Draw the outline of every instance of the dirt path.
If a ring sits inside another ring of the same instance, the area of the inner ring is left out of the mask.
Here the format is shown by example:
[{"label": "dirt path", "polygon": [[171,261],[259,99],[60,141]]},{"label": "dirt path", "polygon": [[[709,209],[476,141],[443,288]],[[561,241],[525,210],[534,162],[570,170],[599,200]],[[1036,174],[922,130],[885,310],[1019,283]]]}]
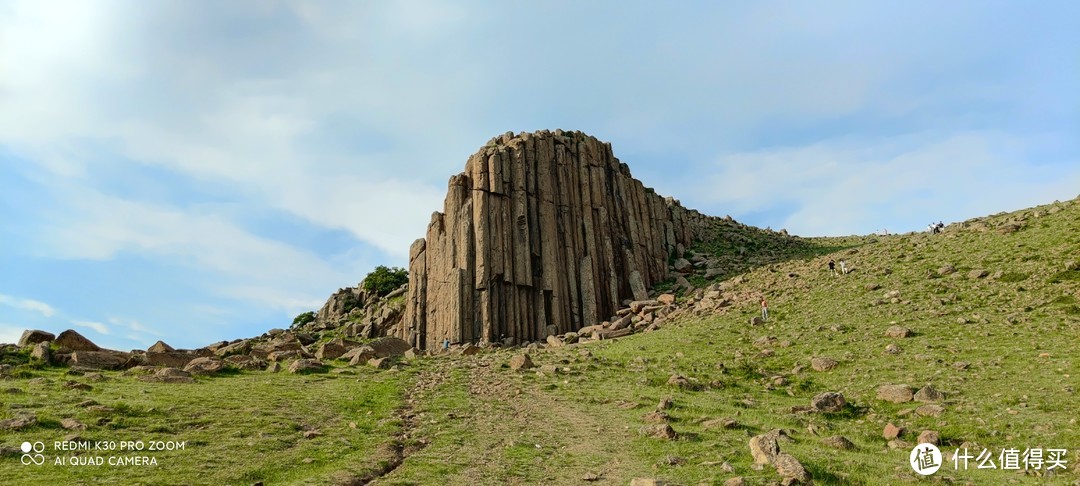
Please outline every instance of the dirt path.
[{"label": "dirt path", "polygon": [[[407,454],[400,465],[372,484],[399,484],[415,482],[432,463],[451,463],[457,465],[448,477],[426,477],[426,480],[449,484],[581,484],[587,481],[596,484],[625,484],[630,477],[629,463],[623,459],[635,431],[627,430],[619,421],[607,416],[602,407],[580,404],[545,391],[535,382],[525,379],[524,374],[500,367],[509,355],[498,354],[440,363],[432,374],[442,376],[443,381],[420,381],[428,389],[415,394],[421,401],[445,386],[467,387],[467,405],[449,413],[455,419],[442,424],[423,425],[416,430],[418,434],[431,436],[420,440],[432,440],[434,445],[416,452],[415,459]],[[446,379],[455,367],[466,372],[464,378]],[[433,440],[436,436],[448,434],[453,437],[452,441]]]}]

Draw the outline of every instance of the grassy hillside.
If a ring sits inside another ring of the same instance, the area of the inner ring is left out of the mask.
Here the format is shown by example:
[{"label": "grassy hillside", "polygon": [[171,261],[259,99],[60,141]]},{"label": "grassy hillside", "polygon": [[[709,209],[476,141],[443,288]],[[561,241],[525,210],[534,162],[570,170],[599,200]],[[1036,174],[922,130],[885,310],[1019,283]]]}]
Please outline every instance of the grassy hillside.
[{"label": "grassy hillside", "polygon": [[[892,484],[906,482],[1073,484],[1080,481],[1080,439],[1077,354],[1080,341],[1080,204],[1076,200],[950,225],[943,234],[808,239],[808,247],[757,261],[742,273],[680,297],[680,317],[657,331],[612,340],[528,351],[538,368],[513,372],[507,363],[520,349],[402,361],[398,371],[348,368],[346,372],[304,376],[250,372],[199,380],[194,384],[150,384],[111,371],[95,382],[54,369],[20,369],[2,384],[0,420],[34,414],[39,423],[18,431],[0,431],[0,476],[16,484],[86,484],[113,481],[130,484],[361,484],[372,477],[379,484],[627,484],[635,477],[660,478],[680,484],[720,484],[739,476],[748,484],[778,484],[781,478],[770,465],[755,469],[748,445],[749,437],[780,428],[791,438],[779,443],[811,472],[816,484]],[[22,466],[17,448],[22,441],[58,441],[71,434],[90,440],[186,440],[186,450],[158,454],[158,467]],[[997,454],[1005,448],[1068,448],[1066,469],[1027,471],[977,470],[974,458],[967,469],[956,471],[948,457],[958,447]],[[913,473],[907,456],[923,430],[937,431],[947,463],[929,480]],[[879,385],[931,386],[945,394],[939,410],[920,409],[922,402],[891,403],[876,397]],[[839,413],[805,412],[813,396],[826,391],[843,393],[849,404]],[[648,437],[641,429],[666,422],[679,436],[673,440]],[[750,326],[762,294],[770,303],[770,320],[762,326]],[[731,241],[705,241],[698,251],[717,252],[730,260]],[[844,258],[851,273],[836,276],[827,270],[827,260]],[[832,358],[838,364],[830,371],[814,371],[811,358]],[[881,435],[889,422],[907,430],[891,443]],[[63,418],[74,418],[87,425],[86,431],[62,430]],[[839,435],[855,446],[848,451],[827,445]],[[886,337],[892,325],[910,329],[909,337]],[[87,382],[93,390],[71,390],[63,384],[68,380]],[[89,398],[109,411],[77,405]]]}]

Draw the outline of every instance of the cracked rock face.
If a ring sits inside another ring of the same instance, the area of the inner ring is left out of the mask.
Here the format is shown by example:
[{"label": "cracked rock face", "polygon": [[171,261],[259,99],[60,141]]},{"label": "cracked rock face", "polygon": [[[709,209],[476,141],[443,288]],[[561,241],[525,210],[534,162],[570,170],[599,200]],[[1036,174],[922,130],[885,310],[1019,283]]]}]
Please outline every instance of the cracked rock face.
[{"label": "cracked rock face", "polygon": [[663,198],[631,176],[627,165],[615,158],[610,145],[581,133],[556,130],[498,136],[469,158],[463,173],[451,177],[443,211],[433,214],[425,239],[418,239],[410,249],[408,296],[399,336],[420,350],[438,348],[446,339],[453,343],[475,342],[534,341],[596,324],[615,314],[623,300],[639,299],[647,288],[668,277],[668,260],[678,248],[688,247],[714,218],[684,208],[672,198]]}]

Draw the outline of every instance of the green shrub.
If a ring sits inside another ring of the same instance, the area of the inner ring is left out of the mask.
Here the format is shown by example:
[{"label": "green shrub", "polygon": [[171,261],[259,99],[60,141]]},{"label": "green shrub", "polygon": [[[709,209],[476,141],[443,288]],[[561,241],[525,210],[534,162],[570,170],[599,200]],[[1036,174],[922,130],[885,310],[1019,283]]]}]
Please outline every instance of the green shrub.
[{"label": "green shrub", "polygon": [[299,314],[295,317],[292,324],[295,327],[302,326],[310,322],[315,321],[315,312],[310,311]]},{"label": "green shrub", "polygon": [[381,265],[366,276],[362,284],[362,288],[368,292],[373,292],[380,296],[384,296],[408,282],[408,274],[406,270],[398,267],[389,268]]}]

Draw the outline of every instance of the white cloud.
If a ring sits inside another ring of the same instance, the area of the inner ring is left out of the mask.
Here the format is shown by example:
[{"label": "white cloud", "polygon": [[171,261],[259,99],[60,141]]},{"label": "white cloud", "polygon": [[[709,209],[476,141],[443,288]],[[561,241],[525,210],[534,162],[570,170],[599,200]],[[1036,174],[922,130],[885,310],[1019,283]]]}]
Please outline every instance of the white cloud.
[{"label": "white cloud", "polygon": [[145,339],[145,335],[148,334],[156,336],[162,336],[161,333],[144,325],[137,321],[129,319],[124,319],[113,317],[108,318],[108,320],[111,324],[118,326],[125,327],[142,335],[137,338],[131,336],[138,336],[138,334],[130,334],[127,336],[131,339]]},{"label": "white cloud", "polygon": [[809,236],[875,232],[891,221],[906,225],[891,231],[919,230],[931,220],[961,220],[992,212],[1020,208],[1073,197],[1080,175],[1066,171],[1075,164],[1041,167],[1027,166],[1028,151],[1038,150],[1046,138],[1027,139],[996,132],[965,132],[943,137],[926,134],[869,140],[839,139],[804,146],[735,154],[722,157],[694,189],[694,200],[736,214],[773,209],[783,214],[777,224],[795,233]]},{"label": "white cloud", "polygon": [[0,343],[17,344],[23,333],[24,329],[20,327],[6,324],[0,324]]},{"label": "white cloud", "polygon": [[2,305],[17,309],[36,312],[45,317],[51,317],[56,313],[55,309],[46,303],[31,299],[22,298],[0,294],[0,305]]},{"label": "white cloud", "polygon": [[97,322],[92,321],[76,320],[69,321],[74,325],[81,327],[84,327],[92,329],[101,334],[106,335],[112,334],[111,333],[110,329],[104,324]]}]

